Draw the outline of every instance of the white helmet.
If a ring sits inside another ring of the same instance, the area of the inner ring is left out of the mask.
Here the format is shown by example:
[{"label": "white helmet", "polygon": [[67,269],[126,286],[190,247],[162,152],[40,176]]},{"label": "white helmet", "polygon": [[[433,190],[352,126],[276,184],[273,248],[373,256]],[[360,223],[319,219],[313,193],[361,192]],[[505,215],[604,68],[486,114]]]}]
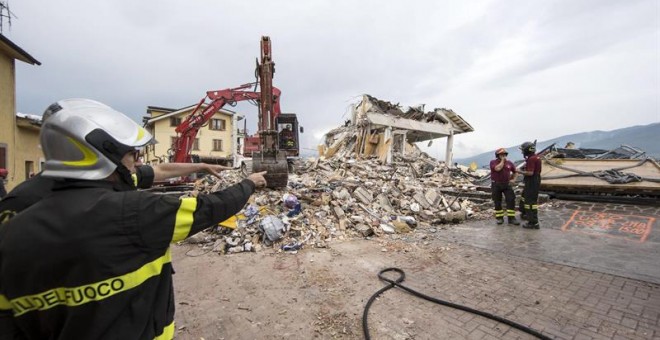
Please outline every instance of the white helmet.
[{"label": "white helmet", "polygon": [[40,136],[41,144],[46,160],[43,173],[44,176],[91,180],[105,179],[118,168],[127,172],[126,168],[122,165],[121,160],[126,153],[142,147],[152,142],[152,135],[128,117],[104,104],[90,99],[65,99],[50,105],[45,112]]}]

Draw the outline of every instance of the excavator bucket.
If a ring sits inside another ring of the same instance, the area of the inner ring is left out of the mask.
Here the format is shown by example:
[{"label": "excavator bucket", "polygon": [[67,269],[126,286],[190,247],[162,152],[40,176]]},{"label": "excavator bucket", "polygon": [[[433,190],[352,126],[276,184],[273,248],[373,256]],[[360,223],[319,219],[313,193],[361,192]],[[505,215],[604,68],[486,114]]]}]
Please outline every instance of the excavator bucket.
[{"label": "excavator bucket", "polygon": [[267,187],[272,188],[283,188],[287,186],[288,182],[288,165],[286,155],[283,151],[276,154],[270,153],[254,152],[252,159],[252,172],[258,172],[267,171],[265,178],[267,183]]}]

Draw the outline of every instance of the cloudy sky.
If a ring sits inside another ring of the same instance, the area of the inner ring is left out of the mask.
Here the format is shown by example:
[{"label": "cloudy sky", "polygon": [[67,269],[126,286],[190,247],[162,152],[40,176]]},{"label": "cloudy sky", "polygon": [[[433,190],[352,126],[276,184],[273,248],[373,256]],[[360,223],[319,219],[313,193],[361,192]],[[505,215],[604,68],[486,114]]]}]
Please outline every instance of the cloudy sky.
[{"label": "cloudy sky", "polygon": [[[10,29],[5,22],[3,34],[43,64],[39,66],[17,63],[17,111],[39,115],[51,103],[62,98],[85,97],[99,100],[140,121],[148,106],[179,108],[198,102],[208,90],[222,89],[252,82],[261,35],[271,36],[276,71],[274,84],[282,90],[282,111],[298,113],[305,130],[302,147],[315,150],[322,134],[346,121],[349,107],[365,93],[387,101],[407,106],[426,104],[426,110],[438,107],[453,109],[474,127],[476,131],[455,137],[454,157],[466,157],[501,146],[517,145],[526,140],[545,140],[567,134],[660,122],[660,1],[654,0],[440,0],[396,1],[346,0],[232,1],[210,0],[181,1],[161,0],[71,0],[65,1],[5,0],[14,15]],[[256,108],[246,104],[233,108],[246,115],[256,129]],[[436,141],[427,151],[437,157],[444,157],[445,141]]]}]

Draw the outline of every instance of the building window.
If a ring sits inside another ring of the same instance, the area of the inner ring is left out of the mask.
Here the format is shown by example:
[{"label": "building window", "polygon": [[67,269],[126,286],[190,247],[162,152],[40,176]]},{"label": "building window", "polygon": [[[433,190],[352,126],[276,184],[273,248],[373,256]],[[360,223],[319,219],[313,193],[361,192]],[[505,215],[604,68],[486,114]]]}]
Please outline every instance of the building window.
[{"label": "building window", "polygon": [[34,162],[32,161],[25,161],[25,179],[28,179],[34,176],[35,175],[34,168]]},{"label": "building window", "polygon": [[219,139],[214,139],[213,142],[213,151],[223,151],[223,140]]},{"label": "building window", "polygon": [[182,118],[178,117],[170,117],[170,125],[171,127],[175,127],[180,125],[182,121]]},{"label": "building window", "polygon": [[[194,150],[199,151],[199,138],[195,138],[195,139],[193,142],[193,144],[191,150]],[[177,137],[171,137],[171,144],[173,149],[175,149],[177,141]]]},{"label": "building window", "polygon": [[7,163],[7,144],[1,143],[0,146],[0,168],[4,168],[6,169],[8,168]]},{"label": "building window", "polygon": [[223,119],[211,119],[209,124],[210,130],[214,130],[225,131],[226,129],[226,121]]}]

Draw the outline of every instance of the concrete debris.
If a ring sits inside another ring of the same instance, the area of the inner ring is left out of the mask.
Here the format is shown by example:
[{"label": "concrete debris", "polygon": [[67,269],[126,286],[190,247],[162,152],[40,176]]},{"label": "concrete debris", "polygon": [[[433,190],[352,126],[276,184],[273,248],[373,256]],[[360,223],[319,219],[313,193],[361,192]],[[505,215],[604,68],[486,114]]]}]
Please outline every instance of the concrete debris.
[{"label": "concrete debris", "polygon": [[[403,157],[395,154],[394,162],[385,166],[375,157],[360,160],[331,158],[327,159],[316,158],[298,161],[295,173],[289,174],[289,186],[282,190],[265,189],[256,192],[243,210],[232,219],[231,227],[216,226],[208,229],[185,242],[219,253],[236,253],[261,250],[263,246],[286,251],[295,251],[304,247],[325,247],[334,240],[414,233],[418,229],[442,229],[439,225],[457,224],[469,219],[491,218],[492,212],[490,195],[477,191],[470,178],[459,169],[445,170],[443,163],[425,157]],[[194,195],[201,192],[211,192],[240,181],[243,177],[238,169],[222,172],[223,180],[207,176],[197,182],[195,189],[185,195]]]}]

